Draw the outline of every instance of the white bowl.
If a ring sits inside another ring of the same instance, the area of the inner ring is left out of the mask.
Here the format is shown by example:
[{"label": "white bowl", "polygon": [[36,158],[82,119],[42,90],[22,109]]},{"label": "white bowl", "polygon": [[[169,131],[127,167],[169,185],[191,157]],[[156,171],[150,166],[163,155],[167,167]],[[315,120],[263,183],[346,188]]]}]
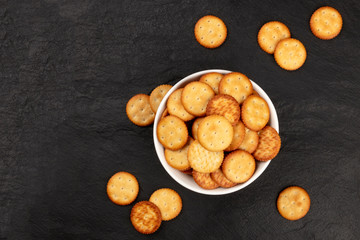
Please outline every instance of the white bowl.
[{"label": "white bowl", "polygon": [[[177,89],[183,87],[190,82],[199,80],[201,76],[207,73],[213,72],[217,72],[222,74],[226,74],[232,72],[227,70],[214,69],[210,69],[194,73],[184,78],[174,85],[165,96],[161,102],[157,111],[154,122],[153,129],[153,137],[155,149],[159,159],[164,168],[173,179],[186,188],[191,190],[195,192],[210,195],[221,195],[230,193],[235,192],[244,188],[249,185],[259,177],[265,170],[272,160],[262,162],[256,161],[256,168],[255,172],[251,178],[247,181],[245,183],[239,184],[234,187],[230,188],[219,188],[211,190],[207,190],[202,188],[196,184],[192,177],[177,170],[171,167],[167,162],[164,155],[164,148],[158,140],[156,130],[161,116],[166,107],[166,103],[170,95]],[[269,125],[275,129],[279,132],[279,126],[277,114],[274,106],[272,102],[266,93],[255,83],[252,80],[253,88],[268,104],[270,109],[270,116]]]}]

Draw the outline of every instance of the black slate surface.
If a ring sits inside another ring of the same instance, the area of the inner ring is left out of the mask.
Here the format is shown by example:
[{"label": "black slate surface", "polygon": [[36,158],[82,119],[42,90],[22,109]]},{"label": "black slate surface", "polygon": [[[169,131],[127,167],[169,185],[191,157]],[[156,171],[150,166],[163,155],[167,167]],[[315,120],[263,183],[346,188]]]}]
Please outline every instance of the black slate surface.
[{"label": "black slate surface", "polygon": [[[360,5],[358,1],[116,1],[65,1],[48,0],[44,1],[0,1],[0,239],[360,239],[360,147],[360,99],[359,31]],[[191,73],[214,68],[243,72],[261,86],[271,98],[278,112],[282,142],[281,152],[258,179],[243,190],[224,196],[208,196],[195,193],[180,186],[165,171],[157,158],[152,141],[152,127],[139,128],[128,121],[125,111],[126,102],[136,93],[150,93],[153,88],[161,84],[174,84]],[[122,207],[111,203],[107,197],[105,187],[110,176],[120,170],[132,172],[140,181],[140,191],[137,201],[148,199],[153,191],[162,187],[169,187],[177,191],[183,199],[183,211],[176,219],[163,223],[159,231],[150,236],[143,236],[134,230],[129,220],[132,205]],[[257,33],[262,24],[271,20],[280,20],[289,27],[293,37],[299,39],[306,46],[308,57],[303,67],[292,73],[278,67],[272,56],[262,51],[257,44]],[[279,192],[289,185],[299,185],[307,190],[311,198],[311,209],[304,219],[292,222],[281,217],[276,210],[276,199]],[[344,23],[342,33],[334,40],[324,41],[312,36],[308,23],[312,12],[322,5],[334,6],[342,14]],[[196,42],[193,32],[194,25],[199,18],[208,14],[213,14],[223,19],[228,28],[228,39],[219,49],[205,49]]]}]

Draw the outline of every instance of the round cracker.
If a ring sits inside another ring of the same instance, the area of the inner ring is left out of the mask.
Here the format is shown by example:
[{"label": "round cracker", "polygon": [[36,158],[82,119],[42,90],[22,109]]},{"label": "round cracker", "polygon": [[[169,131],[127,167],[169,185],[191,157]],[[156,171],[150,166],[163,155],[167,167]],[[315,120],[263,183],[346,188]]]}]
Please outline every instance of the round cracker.
[{"label": "round cracker", "polygon": [[214,189],[219,187],[219,185],[211,178],[210,173],[204,173],[198,172],[194,170],[193,171],[192,175],[194,180],[201,188],[209,190]]},{"label": "round cracker", "polygon": [[224,188],[229,188],[234,186],[237,185],[237,184],[233,182],[226,178],[221,169],[217,169],[216,171],[211,173],[210,175],[213,180],[220,186]]},{"label": "round cracker", "polygon": [[139,190],[139,185],[137,180],[136,177],[131,174],[127,172],[119,172],[115,174],[109,179],[109,180],[107,184],[107,194],[110,200],[114,203],[120,205],[127,205],[133,202],[136,198],[138,194]]},{"label": "round cracker", "polygon": [[341,31],[343,23],[342,17],[340,13],[334,8],[328,6],[324,6],[316,10],[312,15],[310,21],[310,27],[313,34],[317,37],[323,40],[329,40],[335,38]]},{"label": "round cracker", "polygon": [[163,146],[168,149],[173,150],[177,150],[183,147],[186,143],[188,139],[188,131],[186,125],[182,120],[177,117],[169,115],[160,120],[157,127],[157,135],[158,139]]},{"label": "round cracker", "polygon": [[240,105],[248,96],[252,94],[253,90],[253,87],[251,82],[248,78],[248,77],[241,73],[235,72],[231,72],[233,73],[226,74],[222,79],[219,84],[219,93],[222,94],[226,94],[231,96],[235,98]]},{"label": "round cracker", "polygon": [[234,132],[232,141],[230,145],[224,150],[227,151],[232,151],[238,149],[241,144],[242,143],[245,136],[245,128],[244,124],[240,121],[233,127]]},{"label": "round cracker", "polygon": [[240,107],[236,99],[229,95],[221,94],[215,96],[208,102],[206,110],[206,114],[207,116],[212,115],[217,115],[224,116],[233,126],[236,125],[240,118]]},{"label": "round cracker", "polygon": [[204,116],[206,112],[206,107],[209,101],[215,94],[211,87],[205,83],[204,83],[196,81],[188,84],[184,87],[181,100],[184,107],[186,111],[193,115],[198,116]]},{"label": "round cracker", "polygon": [[194,116],[187,112],[184,107],[181,101],[182,91],[183,93],[183,88],[180,88],[173,92],[169,97],[167,103],[167,108],[170,114],[178,117],[184,121],[189,121],[193,119],[195,117]]},{"label": "round cracker", "polygon": [[254,131],[258,131],[265,127],[268,122],[270,118],[270,110],[268,105],[266,101],[262,98],[258,96],[252,95],[251,94],[244,102],[242,106],[241,117],[242,120],[246,127]]},{"label": "round cracker", "polygon": [[192,129],[192,134],[193,138],[197,140],[198,138],[197,134],[199,125],[203,118],[198,118],[193,122]]},{"label": "round cracker", "polygon": [[195,171],[205,173],[209,173],[214,171],[220,167],[224,157],[224,152],[222,151],[213,152],[215,151],[209,151],[202,146],[199,142],[198,140],[194,140],[190,145],[189,149],[188,150],[188,160],[190,164],[190,165]]},{"label": "round cracker", "polygon": [[225,117],[217,115],[212,115],[206,117],[200,122],[197,135],[200,143],[203,147],[210,151],[222,151],[227,148],[231,144],[233,137],[234,131],[233,133],[233,128],[231,124]]},{"label": "round cracker", "polygon": [[272,22],[265,23],[261,28],[258,33],[258,43],[261,48],[261,49],[270,54],[273,54],[278,43],[280,41],[283,39],[290,38],[291,35],[289,30],[287,26],[284,24],[278,21],[270,21]]},{"label": "round cracker", "polygon": [[280,67],[286,70],[287,70],[291,71],[296,70],[302,66],[305,62],[307,55],[307,54],[306,50],[304,46],[299,40],[292,38],[288,38],[280,41],[277,45],[275,50],[274,55],[275,60]]},{"label": "round cracker", "polygon": [[223,76],[222,74],[216,72],[212,72],[204,75],[199,79],[199,81],[207,84],[214,90],[215,94],[218,94],[218,90],[219,84]]},{"label": "round cracker", "polygon": [[151,196],[149,200],[151,202],[158,206],[160,210],[162,216],[162,220],[164,221],[168,221],[173,219],[178,216],[182,209],[182,200],[179,194],[175,191],[171,189],[167,188],[163,188],[155,191]]},{"label": "round cracker", "polygon": [[283,217],[288,220],[297,220],[303,218],[308,212],[310,208],[310,203],[311,203],[309,195],[306,191],[306,190],[298,186],[292,186],[283,190],[279,195],[277,201],[277,208],[282,217]]},{"label": "round cracker", "polygon": [[275,129],[267,125],[264,129],[259,132],[259,143],[257,148],[253,154],[256,160],[263,161],[267,161],[272,159],[276,157],[280,150],[281,144],[281,139],[279,135]]},{"label": "round cracker", "polygon": [[259,140],[259,136],[257,132],[251,130],[245,127],[245,136],[240,146],[239,145],[239,149],[249,152],[250,154],[254,152],[256,149],[258,145]]},{"label": "round cracker", "polygon": [[160,85],[153,90],[150,95],[150,105],[152,110],[156,113],[159,106],[162,100],[166,94],[172,87],[171,85]]},{"label": "round cracker", "polygon": [[150,98],[148,95],[144,94],[138,94],[134,96],[128,101],[128,102],[126,106],[126,112],[128,117],[130,121],[139,126],[147,126],[153,123],[155,116],[155,114],[151,108],[150,103]]},{"label": "round cracker", "polygon": [[195,37],[198,42],[203,46],[207,48],[214,48],[218,47],[225,41],[227,34],[227,29],[225,23],[219,18],[215,16],[209,15],[203,17],[199,19],[195,26],[194,31]]},{"label": "round cracker", "polygon": [[181,171],[184,171],[190,169],[190,164],[187,158],[187,153],[190,145],[193,141],[194,140],[190,137],[189,136],[188,141],[184,147],[178,150],[175,150],[165,149],[164,153],[167,163],[172,167]]},{"label": "round cracker", "polygon": [[245,151],[241,150],[237,150],[233,152],[226,156],[222,166],[222,170],[225,176],[231,181],[237,183],[241,183],[245,182],[250,179],[253,174],[254,174],[256,166],[255,160],[252,155]]},{"label": "round cracker", "polygon": [[161,224],[162,220],[162,218],[160,210],[155,204],[149,201],[143,201],[136,203],[133,207],[131,211],[130,218],[132,224],[137,231],[143,234],[151,234],[158,230]]}]

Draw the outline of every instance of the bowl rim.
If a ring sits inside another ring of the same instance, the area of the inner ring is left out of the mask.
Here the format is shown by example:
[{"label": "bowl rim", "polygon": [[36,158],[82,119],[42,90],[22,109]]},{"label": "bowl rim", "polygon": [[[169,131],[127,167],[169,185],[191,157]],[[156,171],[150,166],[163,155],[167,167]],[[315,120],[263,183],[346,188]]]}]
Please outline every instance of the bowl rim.
[{"label": "bowl rim", "polygon": [[[220,69],[209,69],[193,73],[185,77],[176,83],[167,93],[164,97],[159,105],[154,121],[153,130],[153,137],[154,145],[156,152],[158,158],[164,168],[169,175],[178,183],[182,186],[188,189],[197,193],[208,195],[222,195],[232,193],[240,190],[251,184],[253,182],[266,170],[271,161],[261,162],[257,161],[257,166],[255,171],[252,177],[247,181],[243,183],[237,185],[231,188],[221,188],[221,187],[211,190],[203,189],[196,184],[196,182],[194,186],[188,185],[180,176],[179,178],[179,173],[187,177],[191,177],[171,167],[167,162],[164,156],[164,148],[158,140],[157,137],[157,126],[162,114],[165,109],[167,100],[170,95],[177,89],[186,84],[192,81],[197,81],[203,75],[207,73],[213,72],[217,72],[223,74],[231,73],[232,71]],[[279,134],[279,123],[277,113],[275,108],[270,98],[262,88],[250,79],[254,89],[261,97],[265,99],[269,106],[270,112],[270,116],[269,125],[272,126]],[[261,167],[259,170],[259,164]]]}]

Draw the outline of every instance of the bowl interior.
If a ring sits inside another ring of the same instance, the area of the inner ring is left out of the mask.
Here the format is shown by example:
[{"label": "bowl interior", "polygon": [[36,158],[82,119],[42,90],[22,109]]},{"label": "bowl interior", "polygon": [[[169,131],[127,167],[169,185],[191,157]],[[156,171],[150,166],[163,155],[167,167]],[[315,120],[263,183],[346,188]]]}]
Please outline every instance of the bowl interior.
[{"label": "bowl interior", "polygon": [[[271,161],[262,162],[256,161],[256,168],[255,172],[251,178],[245,183],[239,184],[234,187],[230,188],[219,188],[211,190],[207,190],[202,188],[196,184],[192,177],[179,171],[179,170],[172,168],[166,161],[164,154],[164,148],[158,140],[156,131],[158,123],[162,114],[166,107],[166,103],[168,98],[176,89],[184,87],[188,83],[193,81],[197,81],[203,75],[210,72],[217,72],[222,74],[226,74],[232,72],[227,70],[213,69],[198,72],[190,75],[181,80],[171,88],[165,96],[160,104],[154,120],[153,133],[154,144],[156,152],[161,163],[170,176],[176,181],[183,186],[195,192],[210,195],[219,195],[231,193],[239,190],[244,188],[250,184],[260,176],[264,171],[270,163]],[[267,94],[255,83],[251,81],[253,85],[254,90],[268,103],[270,110],[270,116],[269,125],[275,129],[279,132],[279,126],[277,114],[274,106]]]}]

